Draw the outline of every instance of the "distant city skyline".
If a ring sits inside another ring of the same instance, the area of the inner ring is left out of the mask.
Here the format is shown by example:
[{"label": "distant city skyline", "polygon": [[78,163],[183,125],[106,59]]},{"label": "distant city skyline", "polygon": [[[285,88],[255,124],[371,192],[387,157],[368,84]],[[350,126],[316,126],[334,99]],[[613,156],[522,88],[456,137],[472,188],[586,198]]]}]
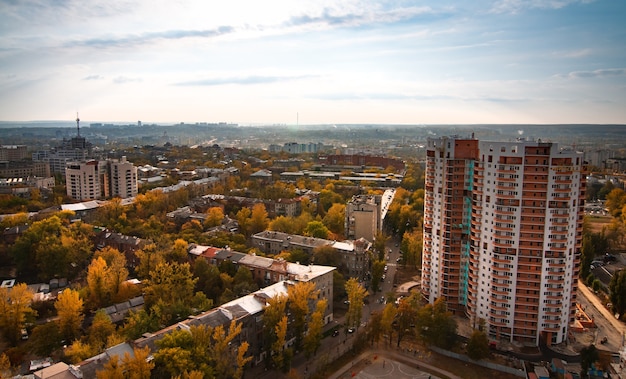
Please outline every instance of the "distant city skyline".
[{"label": "distant city skyline", "polygon": [[109,122],[140,120],[144,123],[163,122],[229,122],[243,124],[489,124],[540,124],[595,123],[626,124],[626,3],[612,0],[594,0],[360,1],[289,1],[285,0],[210,2],[198,0],[168,2],[108,0],[50,2],[46,0],[0,2],[0,121],[72,120],[79,111],[81,119]]}]

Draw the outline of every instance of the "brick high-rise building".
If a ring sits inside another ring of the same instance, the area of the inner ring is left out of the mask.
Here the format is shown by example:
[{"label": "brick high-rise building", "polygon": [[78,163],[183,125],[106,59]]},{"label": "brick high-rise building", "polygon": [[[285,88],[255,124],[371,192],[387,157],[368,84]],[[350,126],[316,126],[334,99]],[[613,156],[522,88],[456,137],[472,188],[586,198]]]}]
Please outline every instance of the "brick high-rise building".
[{"label": "brick high-rise building", "polygon": [[583,154],[572,150],[560,149],[557,144],[537,141],[491,142],[451,137],[429,140],[427,150],[422,287],[423,296],[431,302],[440,297],[444,298],[450,310],[457,314],[465,314],[477,327],[480,319],[484,320],[489,335],[493,338],[538,343],[541,337],[549,344],[565,341],[569,324],[573,322],[579,269],[585,189]]}]

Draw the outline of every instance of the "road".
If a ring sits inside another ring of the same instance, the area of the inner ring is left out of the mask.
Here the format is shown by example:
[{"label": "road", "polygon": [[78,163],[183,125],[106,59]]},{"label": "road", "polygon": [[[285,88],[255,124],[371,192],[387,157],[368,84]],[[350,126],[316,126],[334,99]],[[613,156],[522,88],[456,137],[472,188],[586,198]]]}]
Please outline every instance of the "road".
[{"label": "road", "polygon": [[[578,295],[577,299],[579,303],[584,308],[586,313],[592,318],[597,326],[597,331],[594,342],[596,347],[610,351],[617,352],[622,345],[624,336],[626,332],[626,325],[616,319],[603,305],[600,301],[587,286],[580,282],[578,283]],[[601,344],[600,340],[606,336],[608,340],[606,344]]]},{"label": "road", "polygon": [[[399,249],[399,241],[391,239],[387,243],[386,251],[389,256],[385,281],[381,283],[381,291],[369,295],[366,303],[363,308],[362,317],[362,323],[355,333],[345,333],[345,329],[339,326],[344,324],[344,317],[338,317],[330,323],[324,327],[325,331],[336,328],[340,331],[339,335],[334,337],[330,336],[323,339],[316,355],[307,359],[303,353],[298,353],[295,355],[291,365],[299,374],[303,378],[307,378],[320,367],[324,366],[326,363],[334,360],[339,356],[351,349],[357,335],[365,332],[365,327],[369,319],[372,312],[380,311],[384,308],[385,304],[380,302],[382,295],[386,298],[388,293],[396,291],[393,286],[398,264],[396,261],[400,256]],[[276,372],[270,371],[263,371],[262,365],[251,370],[248,375],[260,379],[276,378]]]}]

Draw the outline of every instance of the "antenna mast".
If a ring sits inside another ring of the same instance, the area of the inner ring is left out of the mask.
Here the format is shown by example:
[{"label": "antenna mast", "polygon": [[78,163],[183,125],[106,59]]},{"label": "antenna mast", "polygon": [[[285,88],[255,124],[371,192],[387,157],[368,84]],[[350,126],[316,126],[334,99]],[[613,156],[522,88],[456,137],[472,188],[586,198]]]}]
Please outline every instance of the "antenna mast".
[{"label": "antenna mast", "polygon": [[77,113],[76,123],[77,127],[77,136],[80,137],[80,131],[79,124],[80,120],[78,116],[78,111]]}]

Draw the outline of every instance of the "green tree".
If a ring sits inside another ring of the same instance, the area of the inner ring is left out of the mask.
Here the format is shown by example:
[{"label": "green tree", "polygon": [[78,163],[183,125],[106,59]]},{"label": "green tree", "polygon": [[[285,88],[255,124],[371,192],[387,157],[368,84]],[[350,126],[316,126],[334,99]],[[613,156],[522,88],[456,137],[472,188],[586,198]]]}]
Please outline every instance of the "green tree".
[{"label": "green tree", "polygon": [[418,293],[413,293],[408,298],[404,298],[399,301],[398,304],[397,316],[396,321],[398,337],[397,342],[398,348],[402,339],[406,336],[414,334],[414,329],[417,322],[417,316],[419,307],[420,297]]},{"label": "green tree", "polygon": [[58,323],[54,322],[49,322],[35,326],[32,331],[29,338],[28,343],[31,352],[39,356],[50,356],[53,351],[61,347],[62,336],[61,336]]},{"label": "green tree", "polygon": [[350,302],[348,310],[346,314],[346,322],[345,324],[346,328],[353,327],[357,327],[360,325],[362,317],[363,302],[367,292],[364,287],[360,284],[356,278],[350,278],[346,283],[345,287],[349,302]]},{"label": "green tree", "polygon": [[467,346],[467,354],[471,359],[478,360],[485,358],[489,356],[489,343],[488,338],[485,332],[478,330],[474,330],[471,336],[468,341]]},{"label": "green tree", "polygon": [[379,283],[380,285],[382,278],[383,273],[384,275],[384,268],[386,264],[387,263],[383,260],[374,260],[372,264],[372,290],[375,292],[379,291]]},{"label": "green tree", "polygon": [[55,309],[57,310],[59,327],[61,333],[67,341],[71,341],[79,337],[81,325],[84,318],[83,311],[83,301],[80,297],[78,292],[68,288],[59,294],[55,303]]},{"label": "green tree", "polygon": [[428,304],[418,310],[417,327],[421,331],[424,342],[443,348],[449,348],[456,342],[456,333],[457,325],[450,312],[448,312],[443,298],[439,298],[432,304]]},{"label": "green tree", "polygon": [[145,308],[136,312],[132,312],[128,315],[122,328],[121,327],[121,332],[126,338],[134,340],[140,337],[145,333],[157,331],[161,328],[161,322],[162,316],[160,307],[154,305],[149,311]]},{"label": "green tree", "polygon": [[242,327],[240,323],[232,322],[226,331],[222,325],[214,328],[206,325],[198,326],[192,326],[187,330],[179,329],[165,335],[161,340],[157,341],[158,350],[154,354],[156,367],[164,370],[171,377],[181,376],[191,371],[201,371],[205,377],[228,378],[240,378],[242,374],[242,367],[250,361],[249,357],[245,357],[248,347],[248,342],[236,343]]},{"label": "green tree", "polygon": [[304,234],[308,236],[324,239],[328,238],[329,231],[324,224],[320,221],[312,221],[307,224]]},{"label": "green tree", "polygon": [[62,226],[61,218],[54,216],[43,220],[35,222],[17,239],[11,251],[14,260],[20,273],[32,273],[37,266],[37,252],[40,248],[44,249],[46,244],[52,242],[56,245],[60,244],[60,238]]},{"label": "green tree", "polygon": [[313,253],[313,260],[315,264],[320,265],[338,267],[341,265],[341,256],[337,252],[331,245],[321,245],[314,248]]},{"label": "green tree", "polygon": [[12,346],[16,346],[21,337],[21,332],[28,320],[33,320],[37,313],[31,308],[31,304],[33,296],[33,292],[29,289],[27,285],[23,283],[19,283],[10,290],[3,287],[0,288],[0,326],[6,339]]},{"label": "green tree", "polygon": [[258,288],[252,276],[252,274],[249,268],[241,266],[237,270],[237,272],[233,278],[233,291],[236,296],[240,297],[248,294],[257,290]]},{"label": "green tree", "polygon": [[216,266],[210,264],[204,259],[196,259],[194,263],[193,273],[194,277],[198,279],[194,290],[203,292],[214,304],[219,304],[219,299],[225,288],[219,270]]}]

